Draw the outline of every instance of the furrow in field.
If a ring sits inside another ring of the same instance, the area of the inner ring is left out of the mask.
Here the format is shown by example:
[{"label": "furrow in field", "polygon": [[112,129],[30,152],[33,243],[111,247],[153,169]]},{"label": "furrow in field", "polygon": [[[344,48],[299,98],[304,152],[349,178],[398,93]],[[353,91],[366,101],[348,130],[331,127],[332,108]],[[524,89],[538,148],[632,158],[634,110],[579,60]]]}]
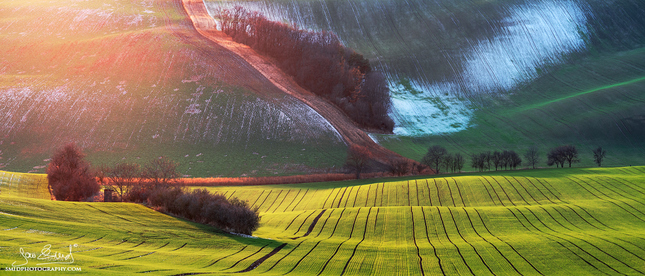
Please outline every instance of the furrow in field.
[{"label": "furrow in field", "polygon": [[430,236],[428,230],[429,229],[427,219],[425,212],[425,208],[421,206],[422,216],[423,214],[424,224],[425,228],[426,238],[433,250],[434,256],[436,256],[438,265],[443,275],[447,275],[443,268],[442,261],[437,252],[437,250],[430,238]]},{"label": "furrow in field", "polygon": [[475,227],[471,218],[466,209],[462,207],[462,209],[466,215],[471,227],[479,238],[483,240],[495,249],[499,255],[503,257],[506,261],[518,274],[523,275],[512,263],[498,248],[498,247],[480,234]]},{"label": "furrow in field", "polygon": [[[342,219],[344,213],[346,209],[342,209],[341,213],[339,217],[336,222],[336,223],[332,231],[332,232],[328,238],[328,239],[332,237],[335,233],[339,224]],[[321,230],[322,232],[322,229]]]},{"label": "furrow in field", "polygon": [[[481,178],[483,178],[491,187],[491,188],[496,195],[498,199],[502,205],[502,206],[506,206],[499,195],[499,194],[494,186],[486,177],[482,176]],[[503,188],[502,189],[500,185],[500,187],[506,196],[507,199],[514,205],[515,205]],[[498,183],[497,183],[498,185],[500,184]]]},{"label": "furrow in field", "polygon": [[[338,201],[338,205],[337,203],[336,208],[339,208],[343,198],[348,188],[349,187],[345,187],[339,200]],[[336,196],[332,202],[332,207],[335,200],[336,198]],[[339,193],[340,195],[340,190]],[[338,194],[337,195],[338,197]]]},{"label": "furrow in field", "polygon": [[412,232],[413,242],[415,246],[418,260],[418,262],[420,269],[422,275],[426,275],[423,267],[423,259],[421,253],[420,255],[420,250],[418,245],[417,242],[415,232],[416,234],[416,229],[415,225],[413,208],[414,207],[410,206],[411,219],[412,225]]},{"label": "furrow in field", "polygon": [[293,189],[289,189],[286,194],[282,197],[282,199],[278,205],[277,204],[273,212],[272,213],[278,212],[277,211],[283,204],[285,202],[292,190]]},{"label": "furrow in field", "polygon": [[457,182],[454,178],[451,178],[453,181],[457,189],[461,202],[463,206],[463,207],[467,207],[467,206],[464,201],[464,198]]},{"label": "furrow in field", "polygon": [[269,192],[262,202],[257,206],[256,206],[258,209],[262,207],[273,191],[274,190],[270,190]]},{"label": "furrow in field", "polygon": [[474,209],[479,219],[486,230],[490,235],[508,246],[513,251],[536,271],[538,274],[543,275],[535,266],[514,248],[511,244],[500,238],[500,237],[493,234],[488,227],[485,222],[481,215],[477,209]]},{"label": "furrow in field", "polygon": [[[269,212],[275,203],[276,202],[277,202],[280,197],[280,196],[284,190],[280,190],[280,192],[278,194],[269,206],[266,210],[266,212]],[[283,199],[284,201],[284,198]]]},{"label": "furrow in field", "polygon": [[614,202],[613,200],[620,202],[630,207],[643,215],[645,215],[639,210],[628,204],[623,201],[614,199],[614,198],[608,196],[602,192],[591,186],[590,187],[594,189],[598,192],[602,194],[609,199],[606,199],[602,198],[572,179],[573,178],[568,178],[572,182],[576,184],[582,188],[595,197],[599,199],[612,204],[618,207],[626,212],[630,214],[634,217],[644,222],[645,222],[645,220],[641,218],[635,214],[629,211],[623,207]]},{"label": "furrow in field", "polygon": [[357,250],[361,243],[365,240],[365,235],[366,237],[368,223],[371,212],[371,211],[373,207],[370,207],[368,210],[367,218],[365,224],[365,229],[364,229],[362,238],[356,246],[355,246],[351,255],[348,259],[340,275],[346,274],[345,273],[347,268],[353,258],[354,257]]},{"label": "furrow in field", "polygon": [[496,275],[492,270],[488,263],[484,260],[479,251],[474,247],[472,243],[465,239],[460,230],[451,208],[447,208],[450,214],[451,219],[455,227],[457,233],[463,241],[471,247],[480,260],[488,270],[491,274]]},{"label": "furrow in field", "polygon": [[[544,179],[541,180],[537,178],[533,178],[536,180],[544,187],[559,201],[562,201],[559,196],[554,193],[553,194],[553,190],[558,191],[559,194],[559,191],[552,186],[549,182]],[[551,186],[551,188],[547,187],[547,185]],[[544,182],[544,183],[542,182],[543,180]],[[562,195],[561,193],[560,195]],[[544,184],[545,183],[547,184]]]},{"label": "furrow in field", "polygon": [[435,205],[432,202],[431,191],[430,189],[428,180],[426,178],[425,183],[426,181],[426,186],[428,193],[428,197],[429,205],[431,206]]},{"label": "furrow in field", "polygon": [[276,254],[287,245],[287,243],[283,243],[270,252],[254,262],[245,269],[240,271],[235,272],[238,273],[242,273],[251,271],[258,267],[260,265],[269,258]]},{"label": "furrow in field", "polygon": [[[298,196],[301,193],[302,189],[298,189],[298,192],[297,193],[291,201],[284,209],[282,212],[286,212],[289,207],[295,202]],[[295,206],[294,207],[295,209]]]},{"label": "furrow in field", "polygon": [[[546,238],[555,242],[551,237],[564,241],[578,249],[598,262],[602,264],[606,267],[617,273],[625,275],[617,270],[612,266],[603,261],[596,256],[592,254],[578,245],[569,240],[550,233],[545,232],[534,225],[532,221],[518,208],[514,209],[534,228]],[[544,224],[539,218],[534,215],[534,216],[540,223],[553,232],[558,233]],[[592,245],[592,247],[598,249],[596,246]],[[511,209],[508,210],[513,213]],[[614,256],[608,255],[612,258]]]},{"label": "furrow in field", "polygon": [[[309,190],[309,188],[305,190],[305,192],[298,202],[294,205],[293,204],[293,209],[292,207],[291,211],[294,211],[297,206],[299,206],[302,201],[306,196]],[[285,211],[286,213],[286,208]]]},{"label": "furrow in field", "polygon": [[339,251],[341,246],[352,238],[356,224],[356,222],[360,213],[361,209],[362,208],[359,208],[353,221],[351,230],[349,235],[347,239],[343,241],[339,244],[334,252],[331,257],[329,257],[317,275],[321,275],[323,273],[330,262],[336,255]]},{"label": "furrow in field", "polygon": [[265,273],[270,271],[276,266],[283,260],[286,258],[298,248],[299,248],[302,243],[306,241],[304,240],[299,243],[291,250],[284,256],[278,260],[268,269],[261,273]]},{"label": "furrow in field", "polygon": [[[365,205],[362,207],[367,207],[367,205],[369,201],[370,194],[371,188],[374,185],[369,185],[368,188],[367,194],[365,202]],[[373,205],[372,207],[374,207]]]},{"label": "furrow in field", "polygon": [[322,241],[323,240],[319,241],[299,260],[298,261],[288,272],[283,275],[289,274],[295,270],[302,261],[318,246]]},{"label": "furrow in field", "polygon": [[412,206],[411,204],[410,193],[411,189],[410,188],[410,182],[408,179],[407,184],[407,192],[406,190],[407,199],[408,203],[407,206]]},{"label": "furrow in field", "polygon": [[[480,179],[482,178],[478,178],[478,179],[482,185],[485,189],[490,199],[494,206],[497,206],[497,202],[496,204],[488,188],[485,183]],[[497,197],[500,202],[501,202],[501,199],[499,199],[499,195],[496,194]],[[492,186],[491,187],[492,189]],[[503,203],[502,204],[503,206]]]},{"label": "furrow in field", "polygon": [[362,186],[359,186],[354,197],[354,203],[353,201],[352,207],[355,207],[356,205],[356,201],[360,192],[360,190]]},{"label": "furrow in field", "polygon": [[420,200],[421,196],[422,198],[423,190],[421,190],[421,195],[418,193],[420,193],[418,182],[416,179],[415,182],[416,192],[417,204],[416,206],[421,206]]},{"label": "furrow in field", "polygon": [[[609,275],[609,274],[601,270],[590,262],[567,247],[563,244],[558,241],[556,241],[549,237],[544,233],[536,227],[525,217],[525,219],[531,226],[537,230],[539,234],[543,236],[547,239],[553,242],[555,242],[563,248],[572,253],[577,257],[592,267],[597,271],[607,275]],[[534,230],[529,229],[510,208],[505,209],[507,210],[511,213],[524,229],[530,232],[533,232]],[[579,250],[594,258],[596,257],[590,255],[589,253],[578,247]]]},{"label": "furrow in field", "polygon": [[293,235],[296,235],[299,231],[300,233],[300,231],[303,226],[307,221],[309,218],[310,217],[315,213],[315,210],[313,210],[303,221],[296,231]]},{"label": "furrow in field", "polygon": [[265,192],[267,190],[262,190],[262,192],[260,194],[255,200],[252,204],[250,204],[251,207],[255,207],[255,205],[257,202],[262,196]]},{"label": "furrow in field", "polygon": [[[536,204],[540,205],[540,204],[533,195],[533,193],[529,192],[527,188],[516,178],[513,176],[512,178],[518,185],[522,187],[522,188]],[[504,177],[510,184],[511,182],[505,175]]]},{"label": "furrow in field", "polygon": [[437,197],[438,197],[439,205],[439,206],[443,206],[441,199],[441,194],[439,190],[439,185],[437,183],[436,179],[433,179],[435,185]]},{"label": "furrow in field", "polygon": [[325,220],[319,232],[316,236],[316,237],[320,236],[320,235],[324,229],[329,219],[332,215],[335,210],[336,209],[331,209],[331,211],[330,211],[328,216]]},{"label": "furrow in field", "polygon": [[305,237],[309,235],[312,232],[316,225],[319,220],[325,212],[328,209],[323,209],[314,219],[310,225],[306,233],[302,236],[300,237]]},{"label": "furrow in field", "polygon": [[299,216],[305,213],[306,213],[306,211],[302,211],[304,212],[301,212],[293,218],[284,230],[284,231],[288,230],[288,229]]},{"label": "furrow in field", "polygon": [[546,199],[550,202],[554,204],[556,204],[551,198],[547,196],[527,177],[522,177],[527,180],[532,187],[536,190]]},{"label": "furrow in field", "polygon": [[209,264],[203,267],[204,268],[206,268],[214,265],[220,261],[227,258],[237,254],[245,250],[248,246],[248,245],[245,246],[240,249],[240,250],[228,255],[222,257],[218,259],[217,259]]},{"label": "furrow in field", "polygon": [[[503,177],[510,186],[514,189],[516,193],[521,199],[523,201],[528,205],[531,205],[528,202],[515,186],[511,182],[506,179],[506,177]],[[501,183],[496,179],[494,178],[496,177],[490,177],[494,180],[499,184],[501,188]]]},{"label": "furrow in field", "polygon": [[268,246],[268,244],[262,247],[255,252],[245,257],[240,259],[232,265],[229,267],[223,270],[223,271],[231,269],[241,262],[257,254],[262,251],[262,250]]},{"label": "furrow in field", "polygon": [[[625,191],[619,187],[612,184],[608,181],[604,181],[607,185],[611,186],[613,189],[611,189],[597,180],[591,178],[587,178],[589,181],[594,182],[606,189],[611,191],[619,196],[623,198],[628,198],[642,205],[645,205],[645,203],[644,203],[637,198],[633,198],[635,197],[630,193],[626,191]],[[590,185],[589,182],[578,178],[575,178],[587,183]],[[622,192],[622,193],[615,191],[614,189],[618,190]],[[603,178],[598,178],[601,179]]]},{"label": "furrow in field", "polygon": [[[641,261],[645,261],[643,258],[618,244],[603,238],[587,233],[583,232],[579,232],[585,234],[588,236],[605,241],[606,242],[614,245],[622,249],[622,250],[627,252],[637,258],[643,260]],[[561,226],[566,229],[570,231],[575,231],[563,225],[549,213],[546,209],[542,208],[549,216],[553,220]],[[598,248],[594,245],[589,243],[585,240],[575,237],[565,233],[560,233],[569,237],[581,240],[591,245],[592,246]],[[571,222],[565,217],[560,214],[568,223],[574,226],[580,230],[582,230],[575,224]],[[635,246],[638,247],[638,246],[630,242],[619,239],[620,240]],[[533,215],[533,216],[537,217],[533,212],[529,210]],[[603,253],[607,254],[607,253],[601,250]],[[559,233],[561,232],[553,231]],[[560,212],[556,210],[558,213]],[[548,228],[551,230],[553,229]]]},{"label": "furrow in field", "polygon": [[446,184],[447,189],[448,188],[451,201],[453,205],[453,207],[456,207],[456,205],[450,184],[445,178],[442,178],[443,182],[444,180]]},{"label": "furrow in field", "polygon": [[230,200],[237,191],[236,189],[235,191],[233,191],[228,197],[227,195],[227,199],[229,199]]},{"label": "furrow in field", "polygon": [[[331,192],[330,191],[324,203],[323,204],[322,208],[326,208],[325,206],[331,195],[336,189],[332,189]],[[332,203],[333,205],[333,200]]]},{"label": "furrow in field", "polygon": [[[353,185],[350,189],[349,193],[348,193],[346,198],[345,199],[345,203],[343,207],[343,208],[347,208],[348,203],[351,198],[352,193],[354,189],[354,187]],[[341,200],[339,202],[339,206],[342,201],[344,195],[344,193],[342,197],[341,195]]]},{"label": "furrow in field", "polygon": [[448,233],[445,222],[441,213],[441,211],[439,207],[435,207],[438,209],[436,209],[439,215],[440,220],[443,228],[444,233],[450,244],[451,243],[456,249],[458,254],[466,267],[472,275],[476,275],[466,261],[461,251],[457,245],[453,242]]}]

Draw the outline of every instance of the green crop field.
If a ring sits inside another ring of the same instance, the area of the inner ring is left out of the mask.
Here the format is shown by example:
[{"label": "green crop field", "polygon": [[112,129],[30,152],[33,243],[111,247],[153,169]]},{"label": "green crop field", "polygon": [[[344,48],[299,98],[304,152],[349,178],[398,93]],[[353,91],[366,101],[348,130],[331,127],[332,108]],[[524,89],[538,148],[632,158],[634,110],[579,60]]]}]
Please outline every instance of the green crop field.
[{"label": "green crop field", "polygon": [[[19,251],[38,253],[49,244],[54,252],[73,255],[74,263],[48,266],[81,268],[81,273],[94,275],[149,272],[156,275],[245,273],[251,275],[354,275],[358,274],[419,275],[463,274],[468,275],[633,275],[645,272],[645,167],[617,167],[534,170],[384,179],[310,184],[235,187],[213,187],[207,189],[246,200],[261,210],[261,225],[252,238],[225,234],[213,228],[158,213],[141,205],[118,203],[64,202],[49,201],[38,179],[43,180],[43,175],[0,172],[0,266],[8,267],[25,263]],[[38,260],[30,258],[28,266],[36,266]]]}]

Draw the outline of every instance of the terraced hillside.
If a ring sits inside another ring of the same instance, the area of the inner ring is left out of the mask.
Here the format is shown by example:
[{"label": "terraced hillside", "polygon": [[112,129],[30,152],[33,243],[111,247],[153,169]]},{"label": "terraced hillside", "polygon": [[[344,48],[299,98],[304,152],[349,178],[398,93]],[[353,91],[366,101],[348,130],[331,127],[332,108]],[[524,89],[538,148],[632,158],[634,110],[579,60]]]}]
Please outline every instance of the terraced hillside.
[{"label": "terraced hillside", "polygon": [[76,266],[91,274],[114,274],[122,272],[149,272],[162,275],[174,275],[187,273],[226,274],[233,272],[273,275],[316,275],[399,274],[433,275],[437,274],[494,275],[575,275],[588,274],[631,275],[645,273],[645,167],[543,170],[490,173],[479,175],[448,175],[430,178],[383,179],[379,182],[359,181],[309,184],[244,187],[221,187],[208,189],[247,200],[262,211],[262,226],[253,234],[260,238],[245,238],[219,233],[214,229],[156,213],[139,205],[112,203],[74,203],[25,198],[18,194],[6,195],[7,181],[0,186],[0,236],[3,246],[0,252],[0,263],[4,266],[20,260],[19,248],[34,252],[49,244],[58,251],[68,252],[71,244]]},{"label": "terraced hillside", "polygon": [[139,1],[52,1],[31,0],[27,1],[3,1],[0,5],[0,36],[3,42],[0,47],[0,166],[4,170],[42,172],[53,150],[69,142],[75,142],[85,149],[94,163],[110,163],[123,160],[130,162],[144,162],[162,155],[168,156],[182,164],[181,173],[194,176],[226,176],[291,174],[322,171],[344,163],[346,147],[333,127],[313,110],[296,99],[282,93],[246,62],[231,52],[201,37],[195,30],[180,1],[151,0]]}]

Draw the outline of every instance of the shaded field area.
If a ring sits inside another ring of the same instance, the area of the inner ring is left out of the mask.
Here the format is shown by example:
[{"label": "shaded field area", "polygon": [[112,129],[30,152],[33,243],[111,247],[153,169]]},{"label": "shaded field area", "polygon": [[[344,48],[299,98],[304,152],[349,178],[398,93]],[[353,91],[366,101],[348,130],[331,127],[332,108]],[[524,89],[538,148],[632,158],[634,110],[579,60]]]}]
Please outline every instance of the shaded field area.
[{"label": "shaded field area", "polygon": [[530,146],[535,145],[540,149],[541,160],[539,166],[546,166],[546,154],[549,149],[560,145],[571,144],[579,148],[582,166],[593,166],[592,150],[600,145],[607,150],[606,164],[614,166],[631,165],[640,165],[644,164],[645,148],[643,137],[645,137],[645,96],[642,92],[645,87],[645,49],[639,49],[609,54],[598,54],[570,64],[555,67],[547,74],[513,91],[508,96],[488,99],[488,104],[481,106],[473,106],[473,118],[469,127],[461,132],[421,137],[379,137],[379,143],[412,159],[420,160],[430,145],[439,144],[451,151],[466,154],[506,149],[524,153]]},{"label": "shaded field area", "polygon": [[[14,182],[11,174],[4,172],[0,189],[0,237],[3,244],[0,261],[4,267],[20,259],[19,248],[35,252],[47,244],[66,253],[71,244],[76,264],[85,272],[102,275],[121,273],[146,272],[163,275],[174,275],[188,273],[227,274],[233,272],[274,275],[340,275],[397,273],[422,275],[447,274],[483,275],[622,274],[644,274],[645,260],[645,167],[619,167],[612,168],[557,169],[442,176],[427,178],[407,178],[286,185],[231,187],[212,187],[207,189],[246,200],[261,211],[262,225],[254,234],[258,238],[246,238],[222,233],[213,228],[176,219],[133,204],[55,202],[25,197],[36,189],[31,182]],[[33,185],[18,189],[18,185]]]}]

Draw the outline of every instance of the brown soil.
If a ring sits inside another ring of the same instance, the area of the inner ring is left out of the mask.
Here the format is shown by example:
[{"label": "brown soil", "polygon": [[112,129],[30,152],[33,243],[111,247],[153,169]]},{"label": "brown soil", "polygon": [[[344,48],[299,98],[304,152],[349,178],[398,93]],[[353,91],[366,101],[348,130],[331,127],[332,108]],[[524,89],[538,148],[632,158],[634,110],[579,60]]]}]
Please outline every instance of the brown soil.
[{"label": "brown soil", "polygon": [[292,78],[283,72],[267,58],[262,56],[248,46],[233,41],[231,37],[216,29],[216,22],[208,13],[202,0],[181,0],[184,8],[191,20],[197,32],[207,39],[219,45],[241,57],[279,89],[285,93],[301,101],[311,107],[329,122],[339,133],[343,138],[346,144],[351,147],[356,147],[368,151],[375,161],[384,165],[389,165],[401,162],[405,162],[411,165],[418,165],[418,162],[404,157],[377,144],[369,137],[367,133],[355,125],[342,111],[332,104],[297,85]]}]

